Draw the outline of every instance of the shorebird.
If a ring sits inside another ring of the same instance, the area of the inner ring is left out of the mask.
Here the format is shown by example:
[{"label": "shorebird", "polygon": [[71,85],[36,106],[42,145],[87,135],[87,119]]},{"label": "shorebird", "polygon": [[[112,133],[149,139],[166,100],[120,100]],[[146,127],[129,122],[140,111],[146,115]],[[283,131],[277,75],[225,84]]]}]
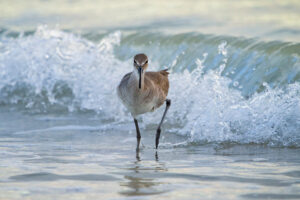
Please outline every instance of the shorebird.
[{"label": "shorebird", "polygon": [[145,72],[148,66],[148,57],[144,54],[137,54],[134,58],[133,68],[132,72],[126,74],[122,79],[117,89],[118,95],[122,102],[129,111],[133,117],[136,129],[137,145],[137,150],[139,150],[141,136],[137,119],[136,118],[137,116],[148,112],[152,112],[166,102],[166,107],[161,120],[158,126],[156,133],[155,147],[158,148],[159,140],[161,131],[161,127],[167,112],[171,104],[171,100],[167,98],[169,88],[169,84],[168,75],[167,69],[162,71],[154,72]]}]

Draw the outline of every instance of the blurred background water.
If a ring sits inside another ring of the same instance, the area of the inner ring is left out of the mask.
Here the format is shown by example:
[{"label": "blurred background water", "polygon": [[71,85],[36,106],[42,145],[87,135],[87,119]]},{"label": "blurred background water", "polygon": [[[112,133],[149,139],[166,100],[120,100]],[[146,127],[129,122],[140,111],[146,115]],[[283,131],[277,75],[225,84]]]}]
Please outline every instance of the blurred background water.
[{"label": "blurred background water", "polygon": [[[299,159],[300,135],[300,28],[299,1],[218,0],[208,1],[100,1],[77,0],[73,1],[39,0],[23,1],[0,1],[0,198],[5,199],[101,198],[106,199],[152,199],[154,194],[158,199],[253,199],[300,199]],[[158,155],[154,150],[154,132],[163,110],[140,117],[142,132],[143,149],[139,154],[135,153],[135,130],[131,117],[118,100],[115,89],[123,75],[132,70],[132,57],[139,52],[145,52],[150,59],[150,70],[169,69],[171,86],[169,96],[173,101],[164,126],[162,142]]]},{"label": "blurred background water", "polygon": [[90,0],[66,0],[62,1],[48,0],[43,1],[37,0],[23,1],[14,0],[10,1],[1,1],[1,22],[2,28],[6,28],[17,30],[34,30],[38,24],[47,24],[52,26],[59,25],[60,28],[75,31],[105,31],[114,29],[121,30],[141,30],[156,31],[185,32],[197,31],[206,34],[255,37],[271,40],[292,41],[299,42],[299,12],[300,6],[299,1],[295,0],[282,1],[278,0],[271,1],[248,0],[238,1],[232,0],[196,1],[192,0],[186,1],[181,0],[167,1],[125,1],[117,0],[113,1],[97,0],[94,1]]}]

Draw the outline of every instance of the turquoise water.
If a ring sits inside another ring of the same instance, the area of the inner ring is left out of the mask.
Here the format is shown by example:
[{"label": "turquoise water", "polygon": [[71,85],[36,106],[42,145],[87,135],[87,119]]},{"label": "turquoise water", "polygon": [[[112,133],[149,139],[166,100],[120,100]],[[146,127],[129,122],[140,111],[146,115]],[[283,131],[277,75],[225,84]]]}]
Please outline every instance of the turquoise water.
[{"label": "turquoise water", "polygon": [[[154,2],[150,4],[143,1],[122,2],[88,1],[32,1],[24,3],[12,1],[1,2],[0,27],[0,193],[0,199],[63,199],[67,198],[138,199],[254,199],[300,199],[299,159],[300,135],[300,31],[298,10],[300,5],[297,1],[194,1]],[[139,118],[142,134],[143,150],[136,155],[135,148],[136,139],[132,118],[116,97],[116,87],[123,75],[132,70],[132,57],[141,51],[149,56],[149,70],[170,69],[170,97],[172,104],[164,125],[160,149],[156,152],[154,148],[154,132],[163,112],[163,108]]]}]

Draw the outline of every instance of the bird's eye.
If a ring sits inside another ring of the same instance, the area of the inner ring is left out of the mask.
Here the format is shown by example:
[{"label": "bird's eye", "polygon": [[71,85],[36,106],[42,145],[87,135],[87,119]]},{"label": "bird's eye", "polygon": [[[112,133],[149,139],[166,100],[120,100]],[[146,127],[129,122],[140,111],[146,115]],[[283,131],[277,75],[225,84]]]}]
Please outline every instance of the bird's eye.
[{"label": "bird's eye", "polygon": [[134,60],[134,64],[137,64],[136,60]]},{"label": "bird's eye", "polygon": [[148,64],[148,60],[144,63],[147,64]]}]

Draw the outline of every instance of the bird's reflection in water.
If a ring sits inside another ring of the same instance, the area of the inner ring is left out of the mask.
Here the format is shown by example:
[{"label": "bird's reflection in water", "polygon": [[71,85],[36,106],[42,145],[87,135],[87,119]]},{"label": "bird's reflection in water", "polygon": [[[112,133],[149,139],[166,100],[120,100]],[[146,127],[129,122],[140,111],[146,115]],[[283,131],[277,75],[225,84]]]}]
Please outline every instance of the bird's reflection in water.
[{"label": "bird's reflection in water", "polygon": [[124,176],[125,181],[121,181],[120,185],[127,188],[123,191],[119,193],[126,196],[153,195],[163,193],[168,191],[162,190],[157,187],[158,186],[165,183],[161,182],[157,177],[159,177],[157,173],[163,173],[167,170],[163,163],[157,161],[159,160],[157,151],[154,155],[154,161],[148,160],[143,161],[140,155],[140,151],[136,151],[136,160],[132,163],[132,167],[126,168],[129,171]]}]

